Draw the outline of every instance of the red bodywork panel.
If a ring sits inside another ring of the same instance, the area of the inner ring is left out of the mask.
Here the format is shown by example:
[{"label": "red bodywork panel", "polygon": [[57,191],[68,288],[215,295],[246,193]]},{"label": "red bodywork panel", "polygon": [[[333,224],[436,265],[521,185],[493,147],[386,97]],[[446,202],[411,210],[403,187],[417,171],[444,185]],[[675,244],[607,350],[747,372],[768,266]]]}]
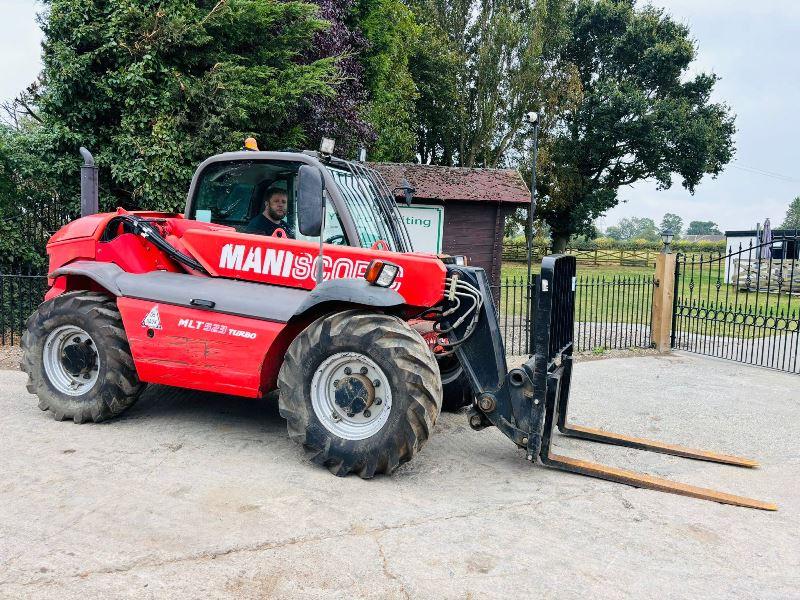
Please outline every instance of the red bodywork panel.
[{"label": "red bodywork panel", "polygon": [[[140,379],[147,382],[250,397],[259,397],[275,388],[278,371],[289,344],[308,323],[301,320],[286,323],[232,315],[147,300],[121,297],[117,300]],[[311,291],[315,286],[315,265],[319,252],[319,244],[292,239],[239,233],[229,227],[184,219],[182,215],[155,213],[131,213],[141,217],[152,218],[170,244],[199,261],[213,277],[238,279]],[[188,272],[185,268],[142,237],[119,230],[103,235],[113,218],[126,212],[120,210],[116,213],[97,214],[71,222],[56,233],[49,242],[50,272],[77,260],[115,263],[126,272],[139,274],[155,271]],[[412,309],[432,307],[443,298],[446,268],[435,255],[410,254],[326,244],[324,248],[323,279],[362,278],[370,261],[379,258],[400,265],[400,271],[393,287]],[[69,275],[53,279],[46,300],[73,289],[104,290],[87,277]],[[145,320],[155,308],[158,318]],[[204,275],[189,271],[193,277]]]},{"label": "red bodywork panel", "polygon": [[128,213],[121,209],[114,213],[101,213],[81,218],[69,223],[56,232],[49,240],[47,246],[50,272],[75,260],[96,260],[102,262],[113,262],[128,272],[139,273],[160,270],[181,271],[171,260],[151,244],[142,238],[131,234],[122,234],[107,242],[100,241],[110,221],[121,214],[128,214],[162,220],[169,233],[183,235],[188,229],[212,229],[222,231],[235,231],[231,228],[195,221],[187,221],[180,214],[145,212],[136,212]]},{"label": "red bodywork panel", "polygon": [[[319,255],[319,244],[279,237],[271,237],[233,232],[194,229],[186,231],[181,240],[190,253],[213,275],[310,290],[316,286],[315,278],[316,260]],[[400,271],[392,288],[399,292],[410,306],[429,307],[441,301],[444,292],[445,266],[434,255],[420,254],[408,254],[329,244],[324,246],[323,279],[362,278],[371,259],[379,258],[400,265]]]},{"label": "red bodywork panel", "polygon": [[[275,377],[281,364],[265,364],[268,351],[287,324],[228,315],[156,302],[121,297],[117,300],[140,379],[146,382],[257,398],[275,387]],[[158,317],[149,322],[156,327],[149,327],[145,320],[155,310]]]}]

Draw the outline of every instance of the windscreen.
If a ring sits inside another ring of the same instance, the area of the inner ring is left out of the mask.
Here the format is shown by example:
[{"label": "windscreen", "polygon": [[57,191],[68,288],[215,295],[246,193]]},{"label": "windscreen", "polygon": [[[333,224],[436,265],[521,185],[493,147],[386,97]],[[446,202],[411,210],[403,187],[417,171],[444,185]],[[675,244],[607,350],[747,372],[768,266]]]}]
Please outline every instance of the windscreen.
[{"label": "windscreen", "polygon": [[369,247],[377,241],[381,240],[386,242],[391,250],[410,253],[413,249],[408,232],[397,208],[393,195],[377,172],[361,164],[340,160],[336,160],[336,166],[327,166],[346,204],[356,226],[362,247]]}]

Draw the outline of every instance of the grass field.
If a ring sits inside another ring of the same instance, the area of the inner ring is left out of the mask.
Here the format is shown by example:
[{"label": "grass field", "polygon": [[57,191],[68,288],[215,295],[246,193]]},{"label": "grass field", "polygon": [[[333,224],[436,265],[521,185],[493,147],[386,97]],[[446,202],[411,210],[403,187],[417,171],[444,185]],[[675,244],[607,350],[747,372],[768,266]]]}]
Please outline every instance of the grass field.
[{"label": "grass field", "polygon": [[[606,278],[653,274],[654,270],[652,267],[633,267],[613,265],[605,265],[597,266],[577,264],[577,273],[578,277],[606,277]],[[518,263],[504,262],[501,273],[502,279],[517,277],[519,279],[524,280],[527,272],[527,266],[523,263]],[[532,264],[533,273],[539,273],[539,263]]]},{"label": "grass field", "polygon": [[[649,324],[652,301],[652,283],[653,269],[645,267],[626,267],[607,265],[597,267],[578,265],[577,273],[576,320],[582,322],[605,322]],[[524,284],[527,272],[526,264],[504,263],[501,278],[505,285],[501,287],[500,310],[501,314],[524,315],[525,299]],[[532,268],[533,273],[539,273],[539,264]]]}]

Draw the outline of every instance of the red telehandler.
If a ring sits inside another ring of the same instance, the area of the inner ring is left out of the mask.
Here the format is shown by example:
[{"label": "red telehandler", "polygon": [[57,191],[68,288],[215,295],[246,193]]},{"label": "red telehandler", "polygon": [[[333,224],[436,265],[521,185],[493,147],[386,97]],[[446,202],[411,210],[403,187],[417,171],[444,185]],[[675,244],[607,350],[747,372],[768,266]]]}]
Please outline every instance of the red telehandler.
[{"label": "red telehandler", "polygon": [[[199,166],[190,185],[184,214],[124,211],[87,215],[64,226],[48,242],[50,288],[43,303],[27,322],[22,367],[29,377],[28,389],[57,420],[100,422],[120,414],[134,403],[147,382],[256,398],[277,389],[280,414],[286,419],[289,435],[336,475],[390,473],[414,456],[427,439],[441,410],[443,391],[437,360],[457,360],[471,391],[467,420],[476,431],[493,425],[543,465],[626,484],[771,511],[771,504],[552,454],[551,442],[556,426],[563,435],[752,468],[753,461],[567,424],[567,408],[572,368],[575,264],[573,256],[547,256],[535,281],[533,355],[521,368],[509,370],[486,272],[452,258],[414,252],[392,192],[378,174],[363,164],[315,152],[242,151],[212,156]],[[245,232],[250,222],[262,212],[266,189],[282,189],[288,198],[287,227],[267,236]],[[437,357],[414,324],[424,321],[434,333]],[[96,191],[86,188],[82,203],[96,203]]]}]

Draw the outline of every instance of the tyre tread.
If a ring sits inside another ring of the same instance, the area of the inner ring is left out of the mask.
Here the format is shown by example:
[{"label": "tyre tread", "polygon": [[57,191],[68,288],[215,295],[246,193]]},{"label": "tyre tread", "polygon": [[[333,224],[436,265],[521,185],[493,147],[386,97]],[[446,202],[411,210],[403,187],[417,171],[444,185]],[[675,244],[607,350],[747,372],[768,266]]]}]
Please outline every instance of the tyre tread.
[{"label": "tyre tread", "polygon": [[[20,367],[28,376],[26,387],[28,392],[39,397],[38,407],[51,412],[55,420],[71,419],[77,424],[88,422],[101,422],[118,415],[135,403],[144,386],[138,378],[120,313],[113,299],[103,294],[82,290],[64,293],[42,304],[27,320],[27,327],[22,339],[23,356]],[[82,403],[65,401],[47,385],[45,374],[41,359],[41,346],[52,327],[51,321],[56,318],[76,314],[92,320],[95,325],[95,343],[104,348],[105,376],[100,386],[94,390],[93,397],[85,399]]]},{"label": "tyre tread", "polygon": [[[356,310],[349,310],[318,318],[298,335],[288,348],[278,378],[280,414],[286,419],[289,438],[305,446],[312,461],[326,467],[337,476],[343,476],[353,472],[366,479],[378,474],[393,472],[399,465],[411,459],[426,442],[441,409],[442,392],[438,366],[432,353],[420,335],[399,318],[381,313],[372,313]],[[330,444],[330,438],[326,435],[328,443],[320,444],[319,426],[312,422],[310,401],[303,397],[304,377],[310,377],[304,359],[311,350],[326,340],[334,339],[340,336],[358,342],[360,347],[374,346],[385,351],[405,388],[408,396],[408,407],[405,412],[403,426],[387,438],[387,443],[376,452],[368,455],[345,456]]]}]

